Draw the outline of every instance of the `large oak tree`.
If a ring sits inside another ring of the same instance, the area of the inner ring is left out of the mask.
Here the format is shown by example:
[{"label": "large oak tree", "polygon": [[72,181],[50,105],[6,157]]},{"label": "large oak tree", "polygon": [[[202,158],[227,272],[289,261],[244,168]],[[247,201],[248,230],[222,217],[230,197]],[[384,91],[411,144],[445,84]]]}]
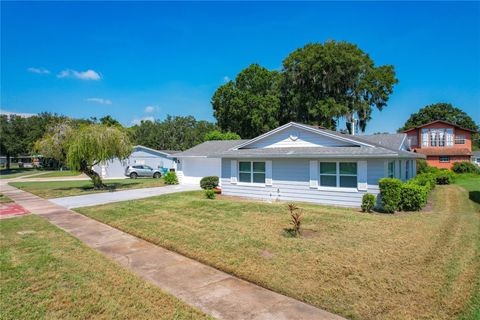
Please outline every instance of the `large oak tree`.
[{"label": "large oak tree", "polygon": [[323,44],[318,43],[310,44],[291,53],[283,62],[282,71],[271,71],[256,64],[251,65],[239,73],[235,80],[223,85],[217,89],[212,98],[214,113],[221,130],[234,132],[245,138],[251,138],[270,130],[282,124],[293,121],[335,129],[340,118],[346,118],[348,128],[354,117],[359,120],[360,129],[364,131],[374,108],[381,110],[386,106],[394,86],[397,82],[393,66],[389,65],[376,66],[370,56],[352,43],[329,41]]}]

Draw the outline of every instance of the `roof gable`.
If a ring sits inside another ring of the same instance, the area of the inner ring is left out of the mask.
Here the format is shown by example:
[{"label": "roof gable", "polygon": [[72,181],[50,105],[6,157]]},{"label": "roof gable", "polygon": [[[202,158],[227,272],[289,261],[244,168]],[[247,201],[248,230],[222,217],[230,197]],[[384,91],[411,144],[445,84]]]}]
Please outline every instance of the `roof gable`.
[{"label": "roof gable", "polygon": [[441,123],[449,125],[455,128],[461,129],[466,131],[475,132],[477,131],[471,129],[462,127],[458,125],[457,124],[442,120],[436,120],[431,122],[430,122],[413,128],[402,131],[405,132],[410,132],[410,131],[422,128],[436,123]]},{"label": "roof gable", "polygon": [[296,123],[290,122],[244,143],[234,147],[232,150],[245,149],[281,148],[288,148],[321,147],[361,147],[359,146],[373,147],[368,141],[360,141],[356,139],[352,139],[341,134],[330,131]]},{"label": "roof gable", "polygon": [[165,157],[168,157],[172,154],[165,151],[162,151],[154,149],[145,146],[139,145],[137,145],[133,147],[132,153],[135,152],[142,151],[148,153],[157,155]]}]

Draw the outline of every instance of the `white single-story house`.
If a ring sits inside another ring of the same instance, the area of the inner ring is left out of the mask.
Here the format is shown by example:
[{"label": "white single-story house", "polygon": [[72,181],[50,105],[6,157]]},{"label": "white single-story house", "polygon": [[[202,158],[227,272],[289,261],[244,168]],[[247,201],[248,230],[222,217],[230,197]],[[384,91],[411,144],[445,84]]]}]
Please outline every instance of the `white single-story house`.
[{"label": "white single-story house", "polygon": [[129,165],[147,165],[155,169],[159,168],[176,169],[176,161],[172,156],[180,151],[161,150],[157,150],[138,145],[134,147],[130,156],[121,162],[118,158],[109,161],[105,164],[100,164],[94,167],[94,170],[103,178],[124,178],[125,168]]},{"label": "white single-story house", "polygon": [[174,155],[179,161],[177,170],[182,183],[196,183],[205,175],[219,175],[223,194],[269,200],[295,201],[357,207],[361,205],[362,196],[367,192],[375,195],[379,193],[378,180],[385,177],[395,177],[406,180],[416,176],[416,159],[422,159],[426,156],[409,151],[407,134],[349,135],[307,125],[292,122],[250,140],[209,141]]}]

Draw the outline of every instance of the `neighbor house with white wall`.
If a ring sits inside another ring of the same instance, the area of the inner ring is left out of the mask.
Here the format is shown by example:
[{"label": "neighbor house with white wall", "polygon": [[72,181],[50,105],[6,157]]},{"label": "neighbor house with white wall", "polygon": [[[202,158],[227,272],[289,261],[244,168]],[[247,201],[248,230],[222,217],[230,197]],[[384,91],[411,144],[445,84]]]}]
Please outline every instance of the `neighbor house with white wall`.
[{"label": "neighbor house with white wall", "polygon": [[414,177],[416,173],[416,159],[425,159],[424,155],[409,151],[407,134],[349,135],[311,126],[291,122],[250,140],[208,141],[174,156],[179,160],[178,173],[182,183],[197,183],[204,176],[214,175],[219,176],[223,194],[269,200],[295,201],[356,207],[360,206],[362,197],[365,193],[379,194],[378,180],[385,177],[394,177],[404,180]]},{"label": "neighbor house with white wall", "polygon": [[143,146],[139,145],[133,147],[132,152],[129,157],[123,160],[116,158],[110,160],[105,163],[94,166],[94,170],[103,178],[124,178],[125,168],[130,165],[145,165],[155,169],[166,168],[167,170],[176,169],[176,162],[172,156],[180,151],[162,150],[157,150]]}]

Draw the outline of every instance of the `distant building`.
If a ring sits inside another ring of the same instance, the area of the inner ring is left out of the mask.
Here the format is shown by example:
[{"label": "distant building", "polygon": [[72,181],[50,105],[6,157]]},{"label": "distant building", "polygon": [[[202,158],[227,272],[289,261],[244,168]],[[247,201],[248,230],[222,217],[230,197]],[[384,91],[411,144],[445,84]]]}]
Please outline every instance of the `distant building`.
[{"label": "distant building", "polygon": [[423,154],[427,157],[426,160],[429,165],[437,167],[450,169],[454,162],[470,161],[472,156],[472,141],[471,136],[475,131],[467,128],[463,128],[455,124],[440,120],[437,120],[405,131],[411,148],[415,152]]}]

